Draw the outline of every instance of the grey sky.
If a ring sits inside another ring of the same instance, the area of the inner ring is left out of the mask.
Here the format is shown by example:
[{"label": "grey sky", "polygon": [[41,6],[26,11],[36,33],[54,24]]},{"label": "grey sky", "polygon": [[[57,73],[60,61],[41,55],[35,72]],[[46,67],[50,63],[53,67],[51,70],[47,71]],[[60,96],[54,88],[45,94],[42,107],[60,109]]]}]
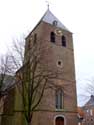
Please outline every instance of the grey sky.
[{"label": "grey sky", "polygon": [[[84,87],[86,83],[86,78],[89,79],[92,77],[94,77],[94,69],[93,71],[94,59],[93,57],[94,53],[94,34],[93,36],[94,30],[94,13],[93,15],[94,9],[94,4],[93,0],[48,0],[50,5],[50,9],[55,16],[71,31],[73,32],[74,47],[75,53],[76,75],[78,92],[78,94],[83,93],[83,89],[82,91],[81,88],[84,89]],[[0,53],[6,54],[5,53],[7,50],[6,45],[9,46],[11,45],[12,39],[14,39],[18,37],[20,37],[21,34],[26,34],[30,31],[31,31],[33,27],[34,27],[45,12],[47,8],[47,3],[43,0],[0,0],[0,47]],[[82,104],[81,101],[79,101],[79,104]],[[80,100],[83,98],[79,98]],[[84,82],[82,80],[83,78]],[[89,96],[88,93],[87,96]]]}]

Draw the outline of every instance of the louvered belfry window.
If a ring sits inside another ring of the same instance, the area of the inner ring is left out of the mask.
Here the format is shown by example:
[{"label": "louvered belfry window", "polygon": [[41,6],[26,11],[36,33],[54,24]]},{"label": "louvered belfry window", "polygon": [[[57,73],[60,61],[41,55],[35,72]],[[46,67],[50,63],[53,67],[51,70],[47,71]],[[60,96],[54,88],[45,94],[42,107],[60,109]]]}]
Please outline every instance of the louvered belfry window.
[{"label": "louvered belfry window", "polygon": [[55,43],[55,34],[56,33],[52,32],[50,34],[50,41],[54,43]]},{"label": "louvered belfry window", "polygon": [[64,36],[61,37],[62,42],[62,46],[66,47],[66,37]]}]

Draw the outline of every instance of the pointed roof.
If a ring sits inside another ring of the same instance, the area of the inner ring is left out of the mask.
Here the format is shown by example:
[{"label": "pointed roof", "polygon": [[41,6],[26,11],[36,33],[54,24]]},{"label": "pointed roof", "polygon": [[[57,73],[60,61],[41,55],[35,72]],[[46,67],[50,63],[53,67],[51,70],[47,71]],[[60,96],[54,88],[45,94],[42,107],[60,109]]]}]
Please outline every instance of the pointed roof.
[{"label": "pointed roof", "polygon": [[57,21],[57,27],[65,30],[69,32],[71,32],[59,21],[60,20],[56,18],[49,9],[49,7],[43,16],[39,21],[37,24],[34,28],[26,38],[28,38],[31,33],[35,30],[40,23],[42,21],[50,24],[53,25],[53,21]]},{"label": "pointed roof", "polygon": [[53,24],[54,21],[57,21],[57,27],[61,28],[65,30],[70,31],[59,21],[60,20],[56,18],[49,9],[48,9],[42,18],[41,21],[43,21],[50,24]]},{"label": "pointed roof", "polygon": [[90,106],[94,106],[94,95],[91,95],[91,97],[89,101],[87,102],[85,106],[92,105]]},{"label": "pointed roof", "polygon": [[15,77],[10,75],[4,74],[0,74],[0,80],[2,80],[2,75],[5,75],[4,79],[3,84],[1,87],[1,93],[2,95],[6,92],[11,88],[12,88],[15,83]]}]

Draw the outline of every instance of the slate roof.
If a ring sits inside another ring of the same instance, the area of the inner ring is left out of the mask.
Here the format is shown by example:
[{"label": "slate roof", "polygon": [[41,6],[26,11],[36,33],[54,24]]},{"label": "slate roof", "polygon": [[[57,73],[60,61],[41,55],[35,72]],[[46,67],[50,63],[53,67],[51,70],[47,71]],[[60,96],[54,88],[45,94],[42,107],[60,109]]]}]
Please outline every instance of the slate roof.
[{"label": "slate roof", "polygon": [[53,21],[57,21],[57,27],[61,28],[67,31],[69,31],[59,20],[58,18],[54,16],[50,10],[48,9],[42,18],[41,21],[43,21],[50,24],[53,24]]},{"label": "slate roof", "polygon": [[89,106],[94,106],[94,95],[91,95],[91,96],[90,100],[84,105],[86,106],[91,105]]},{"label": "slate roof", "polygon": [[[14,76],[9,75],[5,75],[4,78],[3,84],[1,88],[1,91],[2,93],[10,88],[15,84],[15,80]],[[0,74],[0,79],[2,79],[2,74]]]},{"label": "slate roof", "polygon": [[55,17],[53,13],[48,9],[39,21],[33,29],[26,38],[28,38],[37,27],[42,21],[50,24],[53,25],[53,21],[57,21],[57,27],[65,30],[69,32],[70,32],[59,20],[57,17]]}]

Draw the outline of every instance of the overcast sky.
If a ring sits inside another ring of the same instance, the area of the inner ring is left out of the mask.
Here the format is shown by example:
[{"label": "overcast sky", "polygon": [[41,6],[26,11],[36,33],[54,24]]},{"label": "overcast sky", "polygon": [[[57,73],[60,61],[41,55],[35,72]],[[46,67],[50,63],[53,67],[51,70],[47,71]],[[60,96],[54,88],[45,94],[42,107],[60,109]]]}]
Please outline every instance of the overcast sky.
[{"label": "overcast sky", "polygon": [[[48,0],[50,5],[50,9],[55,16],[72,32],[73,32],[73,37],[75,54],[75,58],[76,76],[78,92],[78,95],[83,93],[83,88],[85,87],[86,83],[86,79],[91,79],[94,75],[94,57],[93,59],[94,51],[94,25],[94,0]],[[47,4],[46,0],[0,0],[0,52],[1,54],[5,54],[7,50],[6,46],[10,46],[13,39],[15,39],[19,37],[23,34],[25,34],[29,33],[43,15],[47,9]],[[81,105],[84,103],[81,103],[83,98],[78,98],[79,104]],[[89,94],[86,95],[89,96]]]}]

